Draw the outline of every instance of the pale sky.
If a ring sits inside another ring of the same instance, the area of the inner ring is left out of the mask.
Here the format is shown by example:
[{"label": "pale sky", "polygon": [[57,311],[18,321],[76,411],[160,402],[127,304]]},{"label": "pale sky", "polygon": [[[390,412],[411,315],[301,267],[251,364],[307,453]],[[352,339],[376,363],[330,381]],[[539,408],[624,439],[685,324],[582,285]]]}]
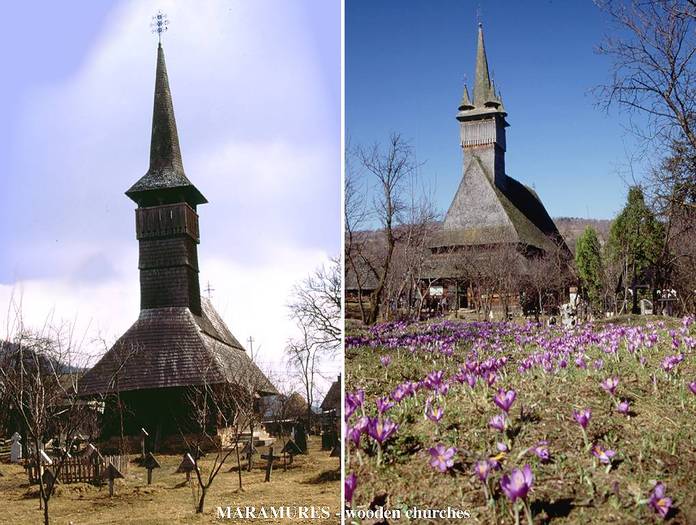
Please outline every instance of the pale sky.
[{"label": "pale sky", "polygon": [[[151,16],[161,8],[171,21],[163,41],[186,175],[210,201],[199,208],[201,235],[199,250],[201,289],[211,282],[214,304],[242,343],[252,336],[263,366],[280,372],[284,344],[294,332],[285,307],[292,284],[340,250],[340,3],[311,0],[282,1],[205,0],[196,2],[142,1],[7,4],[0,43],[5,80],[0,88],[0,118],[10,126],[2,131],[0,155],[3,203],[0,207],[0,305],[5,311],[12,295],[21,298],[26,323],[40,324],[52,310],[55,319],[73,320],[89,340],[99,334],[112,343],[138,317],[139,291],[133,203],[123,194],[148,168],[157,39],[149,30]],[[341,369],[338,361],[322,367],[332,377]],[[3,337],[7,331],[5,314],[0,321]]]}]

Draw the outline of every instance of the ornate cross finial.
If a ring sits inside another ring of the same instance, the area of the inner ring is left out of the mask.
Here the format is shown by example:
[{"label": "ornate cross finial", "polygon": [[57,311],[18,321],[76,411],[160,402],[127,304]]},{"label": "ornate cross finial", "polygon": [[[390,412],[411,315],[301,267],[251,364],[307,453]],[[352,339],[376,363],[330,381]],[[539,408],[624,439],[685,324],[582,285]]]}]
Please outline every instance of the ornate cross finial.
[{"label": "ornate cross finial", "polygon": [[207,292],[208,298],[209,299],[211,299],[211,295],[214,290],[215,292],[215,289],[211,287],[209,280],[207,283],[207,286],[204,291]]},{"label": "ornate cross finial", "polygon": [[158,42],[161,43],[161,38],[162,34],[168,30],[168,23],[169,23],[167,15],[160,10],[158,10],[156,14],[152,16],[151,29],[152,32],[158,34]]}]

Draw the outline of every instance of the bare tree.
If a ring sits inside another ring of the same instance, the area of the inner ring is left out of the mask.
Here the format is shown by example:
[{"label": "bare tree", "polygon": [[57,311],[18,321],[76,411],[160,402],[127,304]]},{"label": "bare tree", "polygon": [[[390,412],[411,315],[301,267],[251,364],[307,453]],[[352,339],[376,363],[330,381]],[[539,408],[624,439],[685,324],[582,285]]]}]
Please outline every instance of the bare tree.
[{"label": "bare tree", "polygon": [[17,415],[27,437],[27,443],[33,450],[33,456],[38,472],[42,471],[40,454],[47,440],[57,436],[63,440],[63,450],[53,460],[51,467],[52,476],[39,475],[39,492],[44,524],[48,525],[50,521],[50,500],[70,450],[75,443],[79,432],[87,425],[93,425],[97,415],[97,407],[102,400],[82,400],[78,394],[78,383],[80,372],[87,366],[87,359],[80,353],[80,342],[74,338],[74,325],[54,325],[49,318],[39,330],[31,330],[24,325],[20,307],[13,302],[10,309],[14,318],[13,323],[7,322],[11,332],[0,346],[0,382],[5,399],[9,402],[10,411]]},{"label": "bare tree", "polygon": [[336,350],[341,344],[342,325],[341,313],[342,295],[341,285],[342,281],[340,258],[336,257],[330,260],[329,266],[323,265],[293,287],[291,299],[288,305],[292,317],[307,327],[316,343],[325,349]]},{"label": "bare tree", "polygon": [[[249,360],[239,365],[233,377],[229,382],[213,384],[207,381],[201,384],[187,387],[185,395],[188,410],[182,412],[187,415],[176,421],[180,434],[194,460],[196,513],[204,513],[207,493],[231,455],[235,454],[237,463],[239,490],[243,490],[240,447],[247,433],[253,446],[253,426],[260,416],[256,401],[266,382],[257,372],[253,361]],[[205,468],[199,461],[202,451],[209,451],[208,457],[212,457],[212,463]],[[209,377],[208,370],[213,366],[212,362],[204,364],[201,377]]]},{"label": "bare tree", "polygon": [[320,339],[315,337],[311,326],[301,317],[295,317],[298,331],[298,336],[289,340],[285,349],[290,370],[295,372],[303,387],[307,403],[307,426],[311,425],[313,417],[312,408],[315,399],[316,381],[320,374],[320,365],[322,353],[326,351]]},{"label": "bare tree", "polygon": [[362,168],[371,178],[375,196],[372,203],[373,219],[378,222],[381,228],[380,232],[384,237],[384,255],[375,261],[365,258],[363,260],[376,279],[377,283],[371,297],[370,310],[366,319],[369,324],[376,322],[379,314],[397,240],[396,229],[403,221],[403,214],[406,204],[403,199],[404,185],[417,168],[411,145],[396,133],[391,136],[385,149],[376,144],[370,148],[357,147],[353,153]]}]

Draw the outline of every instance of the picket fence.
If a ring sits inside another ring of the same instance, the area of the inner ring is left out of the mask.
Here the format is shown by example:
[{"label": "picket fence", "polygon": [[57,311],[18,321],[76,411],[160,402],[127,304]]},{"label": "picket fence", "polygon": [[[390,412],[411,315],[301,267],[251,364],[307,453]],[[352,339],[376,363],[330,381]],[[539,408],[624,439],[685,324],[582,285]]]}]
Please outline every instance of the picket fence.
[{"label": "picket fence", "polygon": [[[65,459],[58,475],[58,481],[65,484],[76,483],[91,483],[93,484],[102,482],[102,473],[106,467],[111,463],[115,466],[118,471],[125,475],[128,471],[129,457],[124,455],[117,455],[113,456],[103,456],[103,460],[92,461],[91,458],[77,457],[73,457]],[[34,462],[25,464],[30,484],[37,484],[39,481],[40,470]],[[55,469],[60,461],[56,459],[54,466],[47,468]]]}]

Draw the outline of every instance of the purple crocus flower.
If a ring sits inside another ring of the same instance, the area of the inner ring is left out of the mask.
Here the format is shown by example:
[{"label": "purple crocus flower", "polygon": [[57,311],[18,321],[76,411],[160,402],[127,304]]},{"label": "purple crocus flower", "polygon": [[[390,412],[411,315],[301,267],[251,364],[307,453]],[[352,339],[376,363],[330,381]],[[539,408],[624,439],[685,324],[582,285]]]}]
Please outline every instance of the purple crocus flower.
[{"label": "purple crocus flower", "polygon": [[486,460],[479,460],[474,465],[474,471],[476,475],[480,481],[485,483],[492,469],[490,463]]},{"label": "purple crocus flower", "polygon": [[629,413],[630,407],[629,402],[624,400],[624,401],[619,402],[617,406],[617,411],[621,414],[626,415]]},{"label": "purple crocus flower", "polygon": [[350,473],[345,479],[344,486],[345,494],[345,498],[346,502],[351,503],[354,491],[357,485],[357,477],[354,473]]},{"label": "purple crocus flower", "polygon": [[376,417],[374,418],[370,418],[368,429],[368,434],[381,445],[391,437],[399,427],[394,422],[387,418],[382,419]]},{"label": "purple crocus flower", "polygon": [[352,443],[357,447],[359,446],[360,440],[363,430],[356,426],[352,426],[347,429],[346,434],[348,441]]},{"label": "purple crocus flower", "polygon": [[345,415],[346,421],[354,413],[356,409],[363,405],[364,399],[364,390],[358,390],[353,393],[346,393],[345,400]]},{"label": "purple crocus flower", "polygon": [[533,484],[534,476],[529,465],[527,463],[522,469],[514,468],[510,474],[511,475],[506,474],[502,476],[500,483],[501,488],[507,497],[512,503],[519,499],[525,500]]},{"label": "purple crocus flower", "polygon": [[393,407],[395,403],[387,396],[377,398],[376,403],[377,409],[380,414],[384,413],[388,410]]},{"label": "purple crocus flower", "polygon": [[506,393],[503,389],[499,389],[497,393],[493,399],[494,403],[502,410],[506,413],[508,413],[511,406],[516,398],[516,391],[512,390],[508,390]]},{"label": "purple crocus flower", "polygon": [[504,415],[498,414],[492,418],[489,422],[489,427],[490,427],[500,432],[504,432],[506,425],[506,421]]},{"label": "purple crocus flower", "polygon": [[441,472],[445,472],[454,465],[454,456],[456,453],[456,448],[448,448],[441,444],[439,444],[429,450],[431,456],[430,465]]},{"label": "purple crocus flower", "polygon": [[426,409],[426,417],[432,421],[436,423],[440,422],[444,415],[444,409],[441,407],[432,407],[429,403]]},{"label": "purple crocus flower", "polygon": [[547,463],[550,459],[550,453],[548,447],[548,442],[545,440],[541,440],[536,446],[531,449],[535,453],[542,463]]},{"label": "purple crocus flower", "polygon": [[611,378],[607,378],[605,381],[601,382],[601,386],[605,391],[611,395],[614,395],[618,385],[619,379],[615,377]]},{"label": "purple crocus flower", "polygon": [[689,388],[694,395],[696,395],[696,381],[689,383]]},{"label": "purple crocus flower", "polygon": [[599,445],[595,444],[592,449],[592,454],[599,459],[601,463],[606,465],[610,464],[612,459],[616,455],[615,451],[609,449],[605,449]]},{"label": "purple crocus flower", "polygon": [[586,429],[588,425],[591,418],[591,411],[589,408],[581,411],[573,411],[573,417],[582,428]]},{"label": "purple crocus flower", "polygon": [[648,504],[662,519],[666,518],[671,508],[672,504],[671,498],[665,497],[665,487],[662,482],[658,482],[655,486],[650,496]]},{"label": "purple crocus flower", "polygon": [[381,355],[380,360],[381,364],[385,367],[388,367],[392,360],[391,356],[388,354],[386,354],[382,356]]}]

